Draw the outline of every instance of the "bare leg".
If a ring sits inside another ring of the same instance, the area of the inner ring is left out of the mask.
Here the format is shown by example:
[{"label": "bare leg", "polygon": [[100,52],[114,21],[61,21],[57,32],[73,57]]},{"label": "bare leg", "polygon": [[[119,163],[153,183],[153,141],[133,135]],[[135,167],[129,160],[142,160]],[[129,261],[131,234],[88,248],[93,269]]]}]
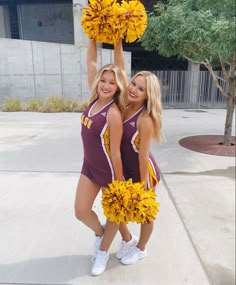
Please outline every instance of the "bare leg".
[{"label": "bare leg", "polygon": [[141,224],[140,235],[140,236],[137,246],[141,251],[144,251],[147,243],[150,238],[151,235],[153,231],[154,225],[153,221],[152,223],[146,224]]},{"label": "bare leg", "polygon": [[122,240],[124,240],[126,242],[130,241],[132,237],[127,225],[128,224],[122,223],[119,226],[119,231],[122,238]]},{"label": "bare leg", "polygon": [[113,222],[111,222],[108,220],[107,220],[105,228],[103,240],[101,244],[100,249],[102,251],[106,251],[106,253],[109,249],[111,244],[114,239],[119,227],[119,225]]},{"label": "bare leg", "polygon": [[[154,222],[150,222],[152,223],[141,224],[140,233],[140,237],[137,246],[141,251],[144,251],[147,243],[148,243],[149,240],[154,228]],[[155,192],[155,185],[153,191]]]},{"label": "bare leg", "polygon": [[75,207],[75,214],[76,218],[82,222],[92,230],[94,231],[97,236],[102,236],[104,231],[104,229],[99,220],[96,214],[92,209],[95,199],[99,192],[100,188],[101,187],[94,183],[88,178],[82,174],[81,175],[78,183],[77,190],[75,200],[74,209]]}]

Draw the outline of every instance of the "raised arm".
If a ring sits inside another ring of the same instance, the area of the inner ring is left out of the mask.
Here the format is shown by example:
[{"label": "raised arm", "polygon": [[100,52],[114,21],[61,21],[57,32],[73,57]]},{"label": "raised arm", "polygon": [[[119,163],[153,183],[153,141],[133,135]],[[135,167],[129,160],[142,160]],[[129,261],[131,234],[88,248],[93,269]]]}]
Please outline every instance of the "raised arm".
[{"label": "raised arm", "polygon": [[91,91],[91,87],[96,75],[97,71],[97,46],[95,41],[90,39],[88,44],[86,61],[87,67],[87,71],[88,83],[90,91]]},{"label": "raised arm", "polygon": [[126,81],[127,87],[128,85],[128,80],[125,67],[125,60],[123,48],[122,41],[122,39],[120,39],[117,43],[115,47],[114,48],[114,64],[120,68],[121,69]]}]

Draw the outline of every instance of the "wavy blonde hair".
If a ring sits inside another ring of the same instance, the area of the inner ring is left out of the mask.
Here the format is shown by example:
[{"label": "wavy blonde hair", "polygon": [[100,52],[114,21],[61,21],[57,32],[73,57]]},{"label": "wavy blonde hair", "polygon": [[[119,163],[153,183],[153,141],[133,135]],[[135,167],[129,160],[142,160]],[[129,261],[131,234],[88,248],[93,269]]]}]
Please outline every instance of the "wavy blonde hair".
[{"label": "wavy blonde hair", "polygon": [[97,87],[102,75],[105,71],[110,71],[114,72],[116,82],[118,86],[118,88],[116,92],[113,97],[115,102],[120,110],[121,112],[124,108],[125,104],[125,98],[127,90],[126,86],[126,82],[122,72],[120,68],[113,64],[107,64],[102,67],[97,73],[91,88],[91,95],[89,101],[90,104],[92,102],[100,96],[97,93]]},{"label": "wavy blonde hair", "polygon": [[162,109],[161,94],[161,90],[159,81],[156,75],[149,71],[139,71],[141,72],[137,72],[132,78],[131,81],[138,76],[142,76],[145,78],[146,82],[146,87],[147,97],[144,114],[151,117],[154,124],[154,131],[153,138],[158,142],[163,142],[164,140],[162,133]]}]

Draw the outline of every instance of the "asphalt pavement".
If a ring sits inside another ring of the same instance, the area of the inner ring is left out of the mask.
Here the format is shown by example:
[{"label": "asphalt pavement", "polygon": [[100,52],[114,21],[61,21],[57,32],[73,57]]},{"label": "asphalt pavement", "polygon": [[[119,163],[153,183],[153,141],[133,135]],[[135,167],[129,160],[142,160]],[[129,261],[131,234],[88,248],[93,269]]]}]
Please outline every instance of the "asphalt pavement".
[{"label": "asphalt pavement", "polygon": [[[0,284],[31,284],[44,285],[48,284],[59,285],[67,284],[88,285],[94,284],[99,285],[157,285],[235,285],[235,157],[229,157],[210,155],[189,150],[179,145],[178,140],[193,135],[222,135],[224,131],[224,124],[226,113],[224,109],[188,110],[165,109],[163,116],[163,127],[167,141],[163,144],[152,144],[152,150],[161,171],[161,182],[157,190],[160,211],[155,222],[155,228],[147,247],[148,256],[134,265],[124,266],[114,257],[121,237],[117,235],[110,249],[111,256],[106,270],[102,275],[95,277],[91,275],[94,234],[74,217],[74,198],[83,158],[82,142],[80,136],[80,113],[32,113],[22,112],[10,113],[0,112]],[[105,221],[102,211],[99,194],[93,207],[103,222]],[[140,225],[130,224],[131,230],[138,235]],[[235,135],[235,125],[233,125],[233,135]]]}]

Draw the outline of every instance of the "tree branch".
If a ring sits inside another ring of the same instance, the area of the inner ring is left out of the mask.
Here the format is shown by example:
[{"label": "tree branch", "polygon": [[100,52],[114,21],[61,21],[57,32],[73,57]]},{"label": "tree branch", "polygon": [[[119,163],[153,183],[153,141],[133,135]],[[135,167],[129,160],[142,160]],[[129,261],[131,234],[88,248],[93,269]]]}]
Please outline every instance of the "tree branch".
[{"label": "tree branch", "polygon": [[230,65],[229,78],[234,78],[234,73],[236,69],[236,53],[234,53],[232,63]]},{"label": "tree branch", "polygon": [[219,56],[221,68],[223,73],[223,76],[226,81],[229,79],[229,75],[228,75],[226,70],[225,65],[222,60],[220,56]]},{"label": "tree branch", "polygon": [[217,76],[213,70],[211,65],[208,60],[206,60],[206,64],[204,64],[211,74],[214,82],[215,82],[216,85],[220,92],[224,97],[228,98],[229,94],[228,96],[227,92],[224,91],[222,87],[219,83],[217,77]]},{"label": "tree branch", "polygon": [[[193,59],[187,56],[186,57],[186,53],[190,53],[188,49],[184,48],[182,54],[181,52],[181,56],[184,58],[186,58],[186,59],[198,64],[202,64],[205,65],[206,63],[207,62],[193,60]],[[191,51],[191,52],[194,57],[194,53],[197,57],[198,54],[192,50]]]},{"label": "tree branch", "polygon": [[197,64],[201,64],[205,65],[206,63],[205,62],[195,61],[192,59],[184,55],[182,55],[184,58]]}]

